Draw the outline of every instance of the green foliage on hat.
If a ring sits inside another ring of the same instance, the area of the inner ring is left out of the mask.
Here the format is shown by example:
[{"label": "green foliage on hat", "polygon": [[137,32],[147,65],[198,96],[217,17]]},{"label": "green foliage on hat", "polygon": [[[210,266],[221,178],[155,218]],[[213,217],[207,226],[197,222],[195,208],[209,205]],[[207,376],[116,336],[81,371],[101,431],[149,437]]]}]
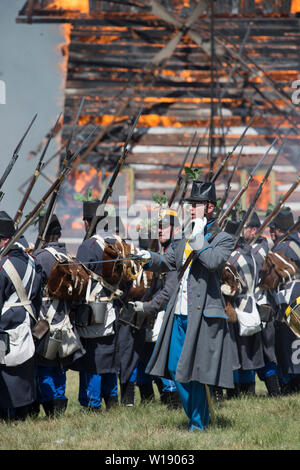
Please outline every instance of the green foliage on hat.
[{"label": "green foliage on hat", "polygon": [[187,181],[188,180],[199,180],[200,177],[202,173],[202,169],[200,168],[196,168],[184,167],[184,169]]},{"label": "green foliage on hat", "polygon": [[153,193],[152,195],[152,199],[159,205],[161,206],[165,205],[168,201],[168,199],[164,191],[163,194],[161,196],[157,193]]},{"label": "green foliage on hat", "polygon": [[82,193],[77,193],[74,195],[74,199],[82,202],[91,201],[97,200],[97,198],[92,196],[93,188],[89,187],[87,190],[86,195],[80,194]]}]

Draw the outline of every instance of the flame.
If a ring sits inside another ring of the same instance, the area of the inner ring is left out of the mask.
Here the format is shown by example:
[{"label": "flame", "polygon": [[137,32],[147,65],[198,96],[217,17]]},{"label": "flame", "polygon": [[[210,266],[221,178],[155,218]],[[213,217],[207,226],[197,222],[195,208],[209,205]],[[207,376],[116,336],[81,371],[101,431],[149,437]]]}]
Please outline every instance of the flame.
[{"label": "flame", "polygon": [[[91,183],[93,183],[95,179],[100,179],[101,181],[101,171],[97,172],[96,168],[91,168],[88,172],[76,170],[73,173],[72,180],[73,178],[74,184],[74,188],[75,192],[83,194],[88,186],[92,187],[95,185]],[[93,189],[93,193],[92,195],[93,197],[97,197],[99,196],[99,192],[97,189]]]},{"label": "flame", "polygon": [[[266,182],[263,187],[261,194],[256,203],[256,207],[257,209],[265,211],[267,209],[268,205],[271,200],[271,186],[269,181],[266,181]],[[264,177],[264,174],[255,174],[252,182],[249,186],[247,190],[247,208],[250,205],[258,189],[258,188]]]},{"label": "flame", "polygon": [[77,10],[84,14],[89,14],[89,0],[54,0],[52,3],[47,6],[47,8],[52,9],[75,10]]},{"label": "flame", "polygon": [[300,0],[292,0],[291,3],[291,8],[290,12],[293,13],[295,13],[300,12]]}]

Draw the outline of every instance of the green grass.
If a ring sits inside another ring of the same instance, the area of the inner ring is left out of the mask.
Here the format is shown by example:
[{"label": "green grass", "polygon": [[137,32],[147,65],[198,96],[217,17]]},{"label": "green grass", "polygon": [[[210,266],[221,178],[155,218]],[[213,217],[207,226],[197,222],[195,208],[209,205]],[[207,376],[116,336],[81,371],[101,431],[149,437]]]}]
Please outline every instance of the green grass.
[{"label": "green grass", "polygon": [[141,406],[138,389],[136,393],[136,407],[126,407],[120,406],[99,414],[92,414],[81,408],[77,400],[78,388],[78,374],[69,370],[67,374],[67,395],[70,400],[65,415],[54,419],[48,419],[42,410],[37,419],[28,419],[24,422],[0,423],[0,450],[203,450],[300,450],[300,393],[284,397],[268,398],[263,382],[257,382],[257,397],[246,397],[218,403],[213,401],[215,421],[205,432],[188,433],[188,420],[183,410],[170,410],[164,405],[160,404],[158,396],[155,401]]}]

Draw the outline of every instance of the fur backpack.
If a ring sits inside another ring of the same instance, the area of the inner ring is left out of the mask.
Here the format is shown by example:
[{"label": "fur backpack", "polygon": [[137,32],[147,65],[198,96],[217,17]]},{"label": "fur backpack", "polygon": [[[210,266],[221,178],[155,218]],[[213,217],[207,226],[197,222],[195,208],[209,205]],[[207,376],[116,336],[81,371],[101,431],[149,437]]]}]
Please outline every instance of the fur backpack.
[{"label": "fur backpack", "polygon": [[225,302],[225,311],[228,318],[228,322],[233,323],[237,321],[237,316],[236,311],[233,304],[235,296],[241,293],[243,285],[243,281],[234,265],[226,261],[222,274],[221,281],[221,292],[223,293]]},{"label": "fur backpack", "polygon": [[265,258],[264,262],[260,276],[260,280],[259,285],[262,289],[267,290],[271,289],[272,290],[277,288],[279,284],[291,281],[297,272],[297,265],[292,260],[288,258],[280,251],[276,252],[269,252]]},{"label": "fur backpack", "polygon": [[82,264],[78,262],[75,258],[62,254],[51,248],[47,248],[55,258],[56,262],[51,269],[46,288],[47,294],[51,297],[61,300],[64,300],[70,302],[77,302],[83,298],[84,298],[89,280],[91,276],[90,271]]}]

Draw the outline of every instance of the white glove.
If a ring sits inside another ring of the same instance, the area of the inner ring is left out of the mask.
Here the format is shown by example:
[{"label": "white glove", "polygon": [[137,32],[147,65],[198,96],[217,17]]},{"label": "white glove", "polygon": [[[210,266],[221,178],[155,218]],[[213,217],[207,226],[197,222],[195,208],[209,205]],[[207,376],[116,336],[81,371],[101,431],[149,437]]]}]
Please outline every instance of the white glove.
[{"label": "white glove", "polygon": [[135,312],[139,313],[144,312],[143,304],[144,303],[140,301],[137,301],[133,302],[128,302],[133,305],[133,308]]},{"label": "white glove", "polygon": [[137,256],[141,258],[145,261],[149,261],[151,259],[151,255],[149,251],[147,250],[138,250],[136,254]]},{"label": "white glove", "polygon": [[199,218],[194,220],[194,225],[193,229],[189,243],[192,249],[196,251],[200,250],[203,247],[204,243],[204,229],[207,223],[207,219],[205,217],[203,218]]}]

